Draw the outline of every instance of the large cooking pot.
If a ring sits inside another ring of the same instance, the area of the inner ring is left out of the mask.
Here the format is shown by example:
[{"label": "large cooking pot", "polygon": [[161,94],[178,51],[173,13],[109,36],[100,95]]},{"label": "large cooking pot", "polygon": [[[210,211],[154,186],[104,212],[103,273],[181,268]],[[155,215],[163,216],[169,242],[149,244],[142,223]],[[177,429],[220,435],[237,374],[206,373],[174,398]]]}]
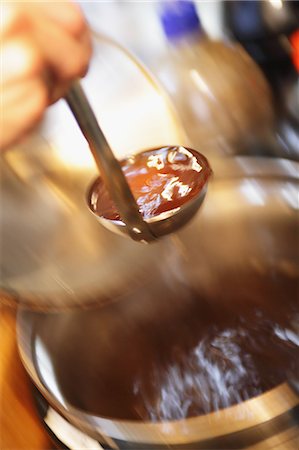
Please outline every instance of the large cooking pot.
[{"label": "large cooking pot", "polygon": [[141,254],[137,264],[141,267],[138,284],[133,284],[117,296],[115,303],[82,311],[68,311],[48,314],[23,310],[19,312],[18,329],[20,350],[24,365],[41,394],[50,406],[44,413],[45,423],[62,439],[61,425],[57,426],[57,417],[61,416],[92,439],[84,441],[87,448],[157,449],[166,448],[213,449],[299,449],[299,323],[298,286],[299,273],[298,246],[298,214],[299,164],[288,160],[267,158],[238,157],[214,167],[215,175],[200,213],[185,229],[153,246],[155,257],[151,262]]}]

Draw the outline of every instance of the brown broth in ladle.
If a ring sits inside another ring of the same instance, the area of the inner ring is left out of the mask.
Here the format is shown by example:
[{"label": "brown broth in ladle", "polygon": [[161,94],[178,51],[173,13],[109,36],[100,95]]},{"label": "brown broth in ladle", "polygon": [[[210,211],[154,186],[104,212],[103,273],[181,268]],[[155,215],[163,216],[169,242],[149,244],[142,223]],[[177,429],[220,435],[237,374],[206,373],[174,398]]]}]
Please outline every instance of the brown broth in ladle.
[{"label": "brown broth in ladle", "polygon": [[[144,151],[121,161],[121,166],[144,219],[149,219],[180,207],[198,195],[203,188],[211,174],[211,170],[207,159],[202,155],[195,151],[185,147],[179,146],[168,146]],[[93,186],[89,195],[89,206],[94,213],[109,220],[121,220],[120,216],[114,203],[111,199],[102,178],[99,178]]]}]

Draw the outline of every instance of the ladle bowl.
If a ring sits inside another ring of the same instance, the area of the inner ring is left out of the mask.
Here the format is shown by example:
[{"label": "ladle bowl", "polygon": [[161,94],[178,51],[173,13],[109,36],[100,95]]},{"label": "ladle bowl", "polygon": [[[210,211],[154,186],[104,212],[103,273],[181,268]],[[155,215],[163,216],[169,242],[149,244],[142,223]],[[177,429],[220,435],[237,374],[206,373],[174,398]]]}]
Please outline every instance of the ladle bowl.
[{"label": "ladle bowl", "polygon": [[[154,241],[161,237],[175,232],[185,225],[195,216],[202,204],[206,194],[210,176],[212,172],[205,158],[197,152],[192,150],[193,157],[197,153],[197,159],[206,162],[207,165],[197,175],[198,179],[198,183],[201,187],[194,197],[171,209],[167,210],[148,218],[143,219],[147,224]],[[102,181],[100,177],[94,181],[90,187],[87,194],[87,202],[90,210],[99,222],[106,228],[115,233],[129,237],[133,236],[124,220],[107,218],[104,214],[97,211],[94,204],[102,201],[98,198],[97,186]],[[140,240],[147,243],[152,241],[148,240]],[[136,235],[138,241],[138,229]],[[176,148],[170,146],[167,148]],[[160,149],[152,149],[156,151]],[[146,151],[141,153],[148,153]]]},{"label": "ladle bowl", "polygon": [[[169,234],[173,233],[181,228],[185,225],[195,216],[202,204],[207,191],[207,183],[197,196],[180,207],[160,214],[154,217],[145,220],[154,236],[162,237]],[[100,216],[90,209],[92,213],[100,223],[107,229],[120,235],[129,236],[128,230],[125,223],[120,220],[110,220],[102,216]],[[91,187],[92,191],[95,181]]]}]

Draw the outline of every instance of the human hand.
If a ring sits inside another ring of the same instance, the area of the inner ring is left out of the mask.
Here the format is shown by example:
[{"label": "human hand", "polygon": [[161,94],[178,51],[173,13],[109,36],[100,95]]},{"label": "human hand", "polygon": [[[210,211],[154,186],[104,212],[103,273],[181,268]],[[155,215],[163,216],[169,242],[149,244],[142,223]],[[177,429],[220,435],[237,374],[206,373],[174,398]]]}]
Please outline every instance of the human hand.
[{"label": "human hand", "polygon": [[41,2],[36,3],[18,2],[6,2],[1,5],[2,15],[0,28],[1,60],[0,95],[1,102],[0,133],[0,150],[5,149],[17,141],[34,127],[42,117],[46,107],[65,94],[70,83],[73,79],[82,76],[86,73],[91,53],[91,41],[87,25],[78,6],[66,1],[61,3]]}]

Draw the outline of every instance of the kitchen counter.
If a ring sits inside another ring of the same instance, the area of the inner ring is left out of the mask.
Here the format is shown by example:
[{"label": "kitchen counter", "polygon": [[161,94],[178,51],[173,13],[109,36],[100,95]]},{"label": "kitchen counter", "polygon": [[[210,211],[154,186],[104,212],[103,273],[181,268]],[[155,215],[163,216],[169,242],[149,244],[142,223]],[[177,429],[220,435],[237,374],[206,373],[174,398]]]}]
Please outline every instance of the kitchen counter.
[{"label": "kitchen counter", "polygon": [[0,305],[0,310],[0,417],[0,446],[1,450],[46,450],[54,448],[38,417],[31,394],[31,389],[29,380],[19,358],[16,341],[15,322],[15,310]]}]

